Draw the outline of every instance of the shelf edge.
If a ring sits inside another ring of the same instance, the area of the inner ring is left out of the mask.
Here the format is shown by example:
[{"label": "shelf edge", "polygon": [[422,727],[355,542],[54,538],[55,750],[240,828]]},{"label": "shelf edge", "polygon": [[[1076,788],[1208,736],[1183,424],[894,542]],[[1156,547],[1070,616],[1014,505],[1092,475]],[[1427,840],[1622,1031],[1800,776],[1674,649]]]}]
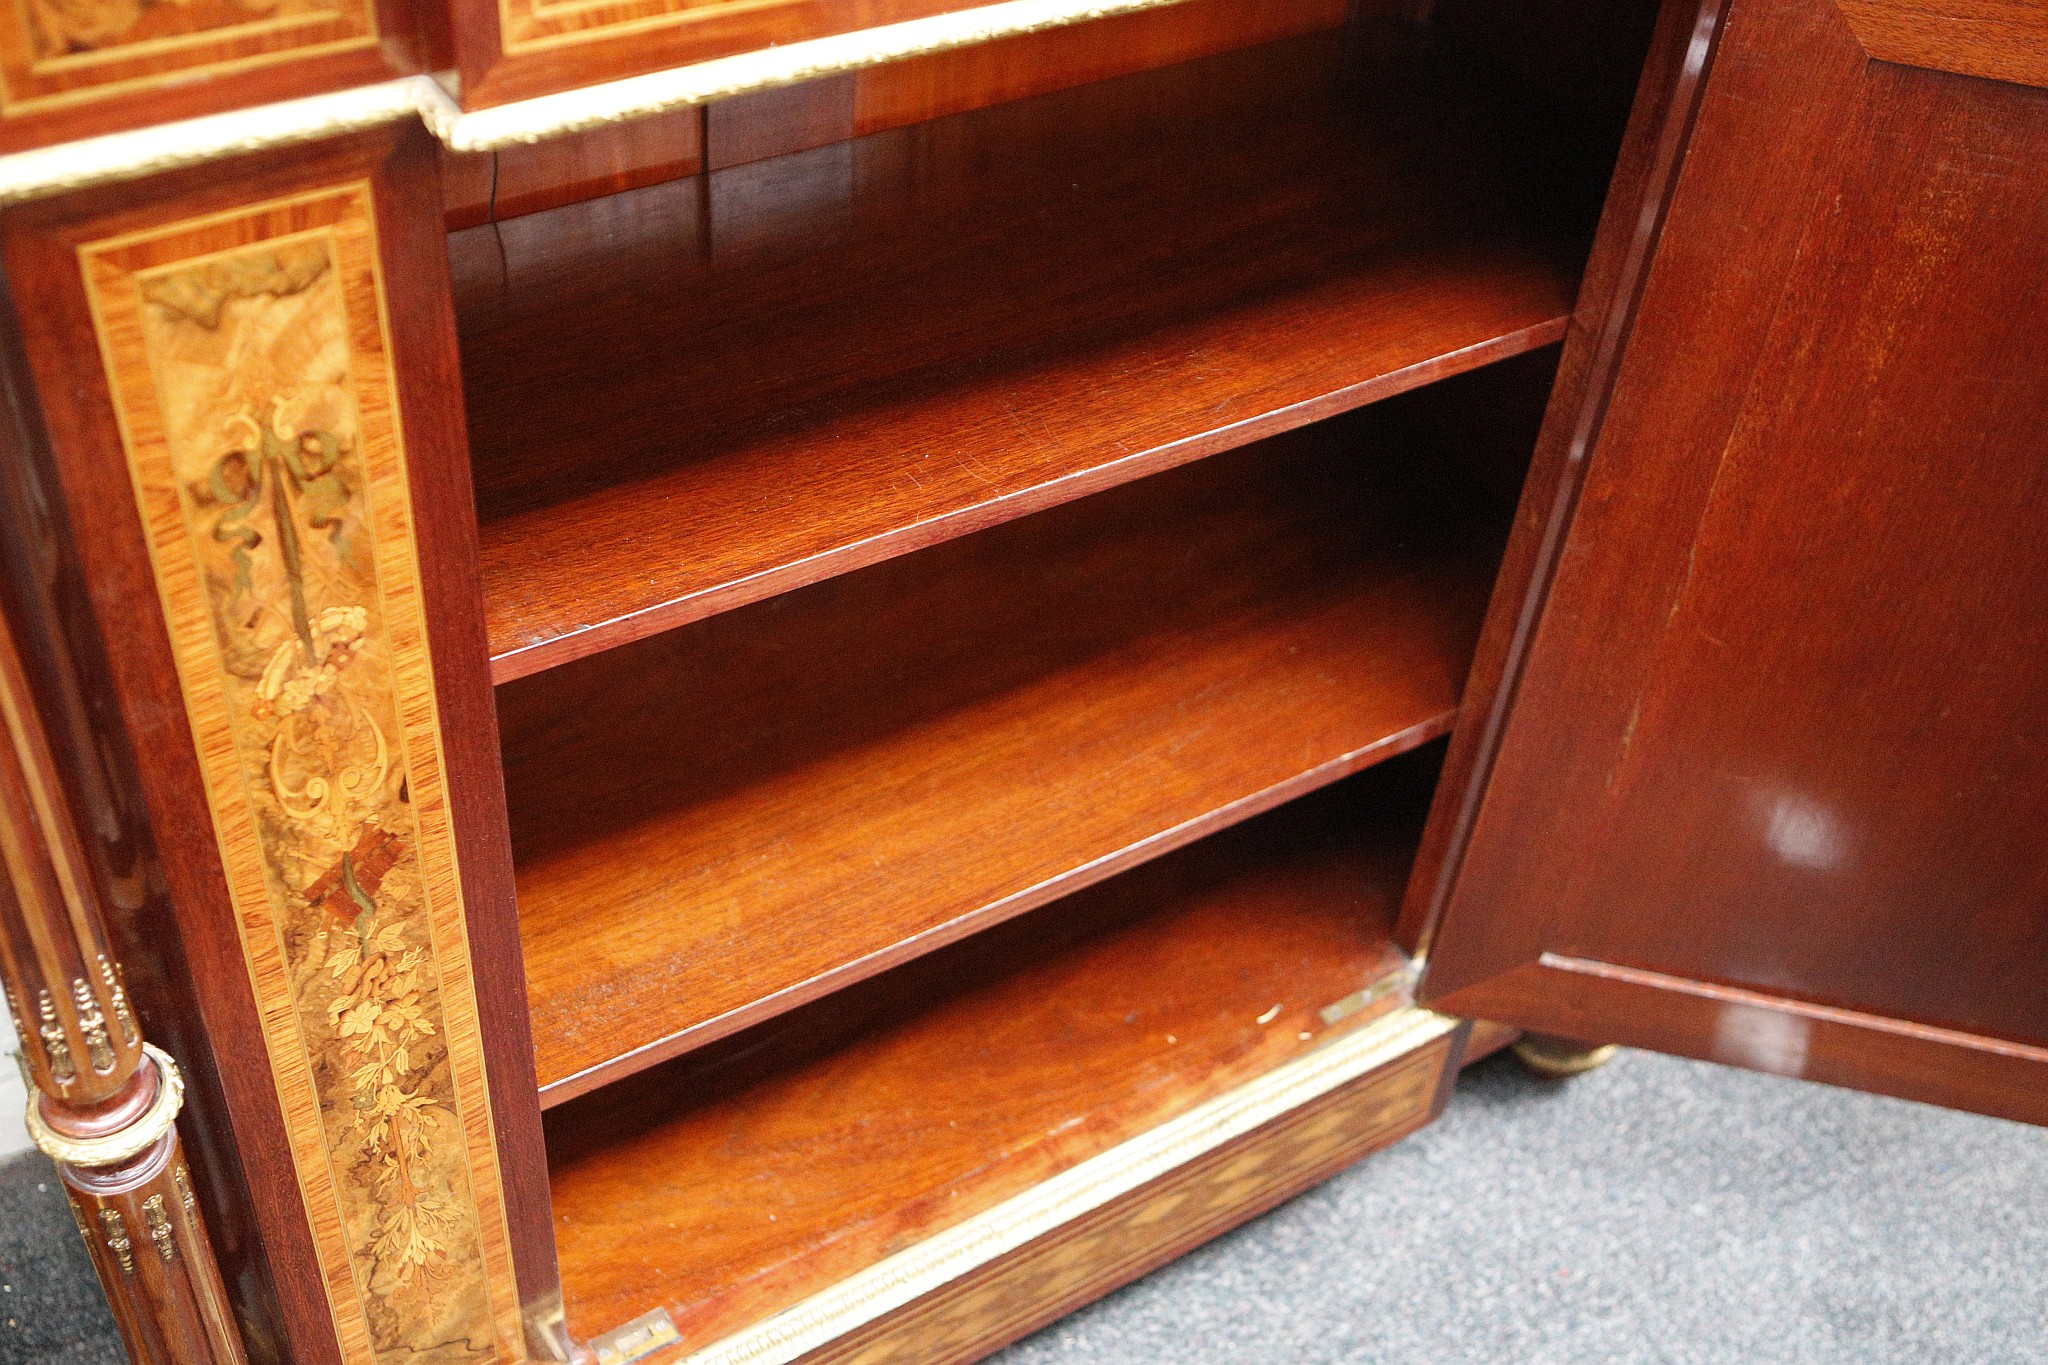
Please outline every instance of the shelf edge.
[{"label": "shelf edge", "polygon": [[685,1356],[678,1365],[784,1365],[874,1321],[1276,1119],[1455,1030],[1463,1021],[1408,1004],[1365,1027],[1289,1062],[874,1265],[758,1323]]},{"label": "shelf edge", "polygon": [[1268,786],[1230,801],[903,939],[739,1006],[541,1084],[541,1107],[547,1110],[777,1016],[838,990],[1148,863],[1443,737],[1456,722],[1455,705]]},{"label": "shelf edge", "polygon": [[[1250,445],[1553,345],[1565,338],[1570,320],[1568,308],[1556,315],[1212,429],[1174,438],[1142,450],[1072,470],[1016,490],[749,573],[524,643],[490,646],[492,684],[500,685],[560,667],[780,595],[1027,517]],[[486,576],[486,629],[494,580]]]}]

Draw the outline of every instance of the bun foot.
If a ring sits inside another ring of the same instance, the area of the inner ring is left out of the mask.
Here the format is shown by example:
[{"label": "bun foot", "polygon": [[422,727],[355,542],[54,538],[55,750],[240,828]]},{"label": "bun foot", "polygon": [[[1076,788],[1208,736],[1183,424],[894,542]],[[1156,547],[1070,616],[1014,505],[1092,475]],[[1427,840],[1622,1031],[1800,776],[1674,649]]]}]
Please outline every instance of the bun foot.
[{"label": "bun foot", "polygon": [[1545,1080],[1562,1080],[1588,1072],[1607,1063],[1617,1053],[1617,1044],[1598,1045],[1552,1035],[1528,1033],[1513,1045],[1514,1054],[1528,1071]]}]

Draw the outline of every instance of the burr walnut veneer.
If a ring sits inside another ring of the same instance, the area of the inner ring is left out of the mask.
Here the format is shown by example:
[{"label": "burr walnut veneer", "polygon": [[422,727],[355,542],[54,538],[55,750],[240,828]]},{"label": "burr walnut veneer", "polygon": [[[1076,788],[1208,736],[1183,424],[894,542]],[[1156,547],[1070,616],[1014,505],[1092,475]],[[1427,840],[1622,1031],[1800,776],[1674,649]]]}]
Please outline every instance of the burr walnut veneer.
[{"label": "burr walnut veneer", "polygon": [[34,1113],[136,1360],[320,1365],[972,1361],[1429,1122],[1468,1061],[1517,1036],[1621,1042],[2048,1123],[2048,748],[2048,472],[2048,29],[2033,3],[1838,0],[901,0],[24,1],[0,17],[0,865],[0,962]]}]

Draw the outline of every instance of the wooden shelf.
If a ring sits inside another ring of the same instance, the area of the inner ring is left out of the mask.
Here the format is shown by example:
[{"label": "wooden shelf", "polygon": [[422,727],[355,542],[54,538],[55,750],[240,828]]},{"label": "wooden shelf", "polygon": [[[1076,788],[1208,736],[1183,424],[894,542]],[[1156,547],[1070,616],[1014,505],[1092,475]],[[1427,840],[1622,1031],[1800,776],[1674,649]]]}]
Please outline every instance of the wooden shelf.
[{"label": "wooden shelf", "polygon": [[549,1156],[569,1327],[583,1338],[665,1305],[691,1345],[717,1339],[1289,1060],[1401,1003],[1398,992],[1368,1004],[1357,993],[1405,967],[1389,938],[1434,774],[1431,752],[1390,764],[783,1018],[549,1113]]},{"label": "wooden shelf", "polygon": [[1441,734],[1449,725],[1485,604],[1504,520],[1453,461],[1417,447],[1394,422],[1407,398],[832,580],[499,688],[525,953],[543,1097],[550,1104],[933,948]]},{"label": "wooden shelf", "polygon": [[495,676],[504,681],[1384,397],[1560,338],[1579,262],[1566,221],[1513,165],[1522,132],[1475,66],[1355,34],[1300,39],[1062,92],[453,234],[451,240],[481,521],[481,559]]}]

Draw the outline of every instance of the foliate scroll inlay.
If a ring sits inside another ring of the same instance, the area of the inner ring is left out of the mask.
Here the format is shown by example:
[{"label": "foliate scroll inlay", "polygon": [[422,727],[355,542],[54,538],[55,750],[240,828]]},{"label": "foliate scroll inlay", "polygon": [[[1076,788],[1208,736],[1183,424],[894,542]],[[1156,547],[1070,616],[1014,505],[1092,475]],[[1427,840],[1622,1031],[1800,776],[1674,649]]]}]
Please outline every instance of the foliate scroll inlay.
[{"label": "foliate scroll inlay", "polygon": [[85,249],[84,259],[220,844],[339,1334],[351,1362],[518,1360],[519,1327],[455,865],[369,189],[362,184]]}]

